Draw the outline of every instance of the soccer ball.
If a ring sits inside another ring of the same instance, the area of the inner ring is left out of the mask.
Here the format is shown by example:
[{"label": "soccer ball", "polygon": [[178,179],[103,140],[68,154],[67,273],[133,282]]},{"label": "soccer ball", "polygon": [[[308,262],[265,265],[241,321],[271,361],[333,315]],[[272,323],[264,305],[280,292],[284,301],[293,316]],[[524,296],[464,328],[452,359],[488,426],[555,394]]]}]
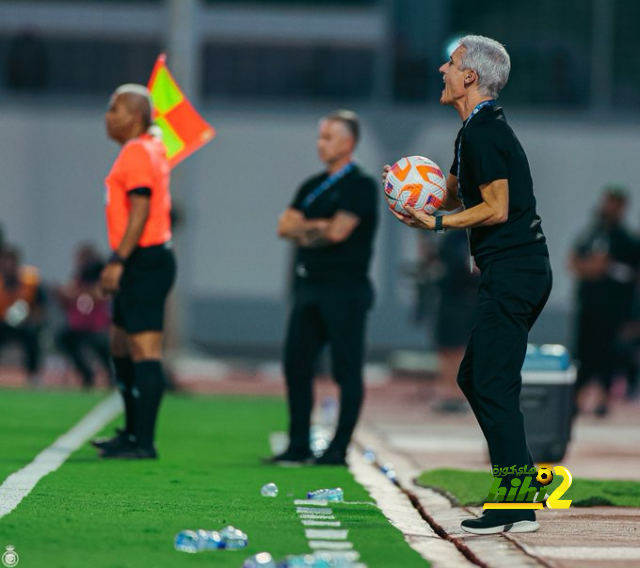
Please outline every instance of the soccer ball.
[{"label": "soccer ball", "polygon": [[388,173],[384,188],[385,196],[390,207],[394,211],[403,215],[408,215],[404,207],[408,205],[417,211],[421,211],[428,214],[433,214],[441,205],[446,196],[446,180],[442,171],[433,161],[421,156],[411,156],[402,158],[393,165]]},{"label": "soccer ball", "polygon": [[547,467],[539,467],[537,474],[536,479],[541,485],[545,486],[551,483],[553,479],[553,474],[551,468]]}]

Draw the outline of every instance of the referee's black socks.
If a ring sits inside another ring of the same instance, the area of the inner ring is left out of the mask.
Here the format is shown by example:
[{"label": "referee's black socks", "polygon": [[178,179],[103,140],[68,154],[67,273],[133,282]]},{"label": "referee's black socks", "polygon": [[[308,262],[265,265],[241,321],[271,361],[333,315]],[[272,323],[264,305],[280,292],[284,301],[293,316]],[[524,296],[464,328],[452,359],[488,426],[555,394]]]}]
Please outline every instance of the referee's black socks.
[{"label": "referee's black socks", "polygon": [[134,435],[136,426],[135,413],[135,402],[133,394],[133,390],[135,382],[135,367],[131,357],[112,357],[119,390],[123,398],[125,413],[125,432],[129,435]]},{"label": "referee's black socks", "polygon": [[165,377],[161,362],[157,360],[146,360],[134,363],[135,371],[135,430],[138,446],[146,449],[153,447],[155,427],[158,411],[165,387]]}]

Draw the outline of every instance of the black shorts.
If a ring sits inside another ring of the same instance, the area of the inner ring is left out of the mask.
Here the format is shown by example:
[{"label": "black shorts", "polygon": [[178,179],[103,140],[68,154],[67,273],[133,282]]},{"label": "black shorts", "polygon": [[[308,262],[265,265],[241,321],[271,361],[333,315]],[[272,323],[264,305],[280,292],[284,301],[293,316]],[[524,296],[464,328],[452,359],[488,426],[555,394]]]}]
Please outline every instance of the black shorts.
[{"label": "black shorts", "polygon": [[176,261],[169,242],[167,244],[136,249],[127,261],[120,284],[120,291],[114,296],[113,307],[113,324],[124,329],[129,334],[133,334],[148,331],[163,331],[165,307],[166,300],[174,282],[176,273]]}]

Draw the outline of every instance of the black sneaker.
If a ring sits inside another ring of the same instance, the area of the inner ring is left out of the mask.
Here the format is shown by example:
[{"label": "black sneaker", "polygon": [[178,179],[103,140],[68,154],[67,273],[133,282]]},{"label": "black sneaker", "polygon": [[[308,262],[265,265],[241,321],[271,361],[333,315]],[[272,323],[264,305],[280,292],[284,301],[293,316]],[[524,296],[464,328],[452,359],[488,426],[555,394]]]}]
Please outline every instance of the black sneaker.
[{"label": "black sneaker", "polygon": [[90,442],[91,445],[98,449],[106,449],[112,447],[116,447],[120,445],[123,441],[130,441],[130,436],[124,429],[117,428],[115,436],[109,438],[105,437],[95,439]]},{"label": "black sneaker", "polygon": [[485,510],[480,518],[472,519],[468,519],[461,522],[461,528],[465,531],[470,533],[482,535],[495,534],[504,532],[519,533],[534,532],[539,529],[539,524],[536,519],[534,510]]},{"label": "black sneaker", "polygon": [[156,447],[144,448],[126,439],[125,439],[116,444],[115,443],[107,448],[103,448],[99,456],[105,459],[124,459],[129,460],[152,459],[158,459],[158,454],[155,448]]},{"label": "black sneaker", "polygon": [[271,456],[263,459],[264,463],[286,466],[295,466],[308,464],[312,462],[313,457],[310,451],[302,451],[289,449],[282,453],[274,456]]},{"label": "black sneaker", "polygon": [[345,452],[336,451],[332,451],[329,449],[323,453],[320,457],[314,459],[313,462],[314,465],[325,466],[341,466],[346,467],[347,465]]}]

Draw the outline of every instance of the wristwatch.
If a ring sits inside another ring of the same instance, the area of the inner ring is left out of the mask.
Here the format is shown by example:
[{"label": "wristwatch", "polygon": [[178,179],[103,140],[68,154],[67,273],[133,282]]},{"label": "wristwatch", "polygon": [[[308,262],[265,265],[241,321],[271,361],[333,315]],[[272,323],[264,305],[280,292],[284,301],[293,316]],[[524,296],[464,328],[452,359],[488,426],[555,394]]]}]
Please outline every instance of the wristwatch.
[{"label": "wristwatch", "polygon": [[439,216],[435,216],[435,221],[434,232],[438,233],[442,233],[446,232],[446,228],[444,227],[443,220],[443,216],[441,215],[437,215]]},{"label": "wristwatch", "polygon": [[108,260],[107,264],[125,264],[126,259],[125,259],[116,252],[118,251],[114,251],[111,256]]}]

